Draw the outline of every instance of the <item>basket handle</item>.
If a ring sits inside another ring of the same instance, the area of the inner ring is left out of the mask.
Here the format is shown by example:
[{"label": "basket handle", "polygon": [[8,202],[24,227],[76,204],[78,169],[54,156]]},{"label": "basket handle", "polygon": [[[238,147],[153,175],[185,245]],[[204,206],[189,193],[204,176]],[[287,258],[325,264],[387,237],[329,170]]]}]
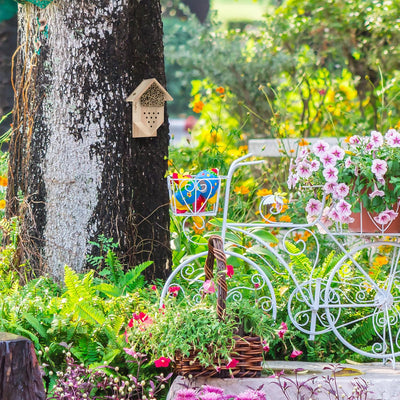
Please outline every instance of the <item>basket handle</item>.
[{"label": "basket handle", "polygon": [[219,319],[223,320],[225,316],[226,308],[227,287],[226,280],[226,256],[224,252],[223,245],[223,241],[221,237],[217,235],[211,235],[208,241],[208,253],[204,268],[205,272],[205,280],[212,280],[214,276],[214,261],[216,258],[217,264],[217,288],[218,286],[217,295],[217,314]]}]

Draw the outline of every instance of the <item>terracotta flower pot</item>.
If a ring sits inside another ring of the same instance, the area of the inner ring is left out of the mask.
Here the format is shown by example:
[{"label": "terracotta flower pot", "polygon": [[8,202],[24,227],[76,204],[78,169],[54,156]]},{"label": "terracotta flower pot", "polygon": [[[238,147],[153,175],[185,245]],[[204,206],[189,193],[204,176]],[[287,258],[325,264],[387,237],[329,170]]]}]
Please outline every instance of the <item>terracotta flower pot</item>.
[{"label": "terracotta flower pot", "polygon": [[[400,233],[400,213],[394,220],[387,224],[383,225],[377,223],[374,219],[379,213],[368,212],[362,205],[361,207],[361,212],[357,213],[352,213],[351,217],[354,218],[354,221],[348,225],[349,230],[353,232],[368,233],[388,233],[386,234]],[[396,204],[393,208],[396,209]],[[399,213],[399,210],[395,211]]]}]

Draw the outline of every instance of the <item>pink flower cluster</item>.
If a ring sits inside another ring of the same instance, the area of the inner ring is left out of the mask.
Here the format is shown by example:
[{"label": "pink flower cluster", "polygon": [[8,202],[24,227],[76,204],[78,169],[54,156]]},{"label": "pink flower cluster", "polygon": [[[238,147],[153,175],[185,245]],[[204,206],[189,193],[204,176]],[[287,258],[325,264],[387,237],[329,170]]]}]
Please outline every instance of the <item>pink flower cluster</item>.
[{"label": "pink flower cluster", "polygon": [[[325,220],[347,224],[353,222],[352,213],[352,208],[360,198],[362,184],[369,188],[368,197],[371,204],[385,204],[380,207],[378,215],[374,219],[378,224],[385,225],[389,223],[398,216],[397,211],[393,211],[384,202],[386,194],[390,191],[388,171],[390,162],[394,159],[400,159],[400,133],[394,129],[390,129],[385,135],[374,130],[368,137],[353,136],[348,139],[348,150],[338,146],[330,146],[326,141],[320,140],[313,145],[311,149],[302,147],[296,159],[291,163],[288,181],[288,185],[291,190],[299,184],[303,186],[312,185],[319,185],[328,197],[327,208],[325,208],[319,198],[311,197],[305,207],[309,220],[325,218],[323,224],[329,226]],[[373,201],[376,197],[381,198],[380,202]]]}]

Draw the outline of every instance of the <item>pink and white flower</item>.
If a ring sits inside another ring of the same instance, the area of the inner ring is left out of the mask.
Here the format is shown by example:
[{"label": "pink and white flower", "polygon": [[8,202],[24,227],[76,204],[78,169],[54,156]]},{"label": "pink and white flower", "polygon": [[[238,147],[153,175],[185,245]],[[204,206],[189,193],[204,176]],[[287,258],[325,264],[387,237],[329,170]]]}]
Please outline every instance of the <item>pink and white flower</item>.
[{"label": "pink and white flower", "polygon": [[327,152],[320,154],[320,156],[319,156],[322,163],[325,168],[330,166],[334,166],[336,163],[336,157],[329,152]]},{"label": "pink and white flower", "polygon": [[349,193],[349,186],[344,183],[339,183],[336,187],[335,192],[334,192],[336,197],[340,199],[344,199]]},{"label": "pink and white flower", "polygon": [[327,182],[324,186],[324,190],[326,194],[332,194],[336,192],[336,188],[337,184],[336,182]]},{"label": "pink and white flower", "polygon": [[335,167],[331,167],[333,166],[329,167],[328,167],[323,170],[323,175],[325,178],[327,182],[337,182],[338,176],[338,169]]},{"label": "pink and white flower", "polygon": [[312,173],[309,162],[303,161],[297,167],[296,171],[299,177],[305,179],[309,178],[312,174]]},{"label": "pink and white flower", "polygon": [[379,132],[377,131],[372,131],[371,134],[370,139],[370,143],[371,143],[373,148],[378,148],[382,146],[384,141],[383,139],[383,135]]},{"label": "pink and white flower", "polygon": [[375,222],[376,222],[381,225],[385,225],[393,221],[398,215],[398,213],[393,210],[387,209],[380,213],[375,217],[374,218]]},{"label": "pink and white flower", "polygon": [[342,160],[344,158],[345,152],[342,148],[338,146],[334,146],[331,150],[330,153],[338,160]]},{"label": "pink and white flower", "polygon": [[387,142],[388,145],[392,147],[400,147],[400,133],[394,129],[389,129],[387,133],[385,134],[385,138]]},{"label": "pink and white flower", "polygon": [[320,214],[322,209],[322,202],[316,199],[310,199],[307,204],[305,208],[306,211],[309,216],[314,216]]},{"label": "pink and white flower", "polygon": [[329,144],[326,141],[320,140],[313,145],[313,151],[315,155],[319,156],[323,153],[327,152],[329,148]]},{"label": "pink and white flower", "polygon": [[379,159],[375,159],[372,163],[371,170],[378,178],[383,176],[386,173],[387,169],[387,162],[384,160]]}]

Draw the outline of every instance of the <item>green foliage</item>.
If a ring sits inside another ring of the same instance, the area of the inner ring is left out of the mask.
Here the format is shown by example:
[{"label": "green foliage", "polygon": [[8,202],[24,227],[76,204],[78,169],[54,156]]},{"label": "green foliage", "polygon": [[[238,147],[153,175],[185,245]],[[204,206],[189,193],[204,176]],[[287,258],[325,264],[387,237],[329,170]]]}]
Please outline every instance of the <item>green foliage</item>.
[{"label": "green foliage", "polygon": [[[12,0],[0,0],[0,22],[11,18],[17,13],[17,7],[16,3]],[[0,125],[1,123],[1,118],[0,120]]]},{"label": "green foliage", "polygon": [[398,53],[400,38],[396,17],[400,10],[398,2],[367,0],[343,0],[327,3],[322,0],[287,0],[268,15],[262,23],[246,31],[231,30],[226,32],[211,18],[210,25],[189,26],[185,28],[193,35],[187,41],[176,46],[171,42],[167,55],[172,62],[180,66],[183,81],[186,77],[205,79],[217,86],[223,86],[233,94],[227,100],[230,116],[241,122],[247,119],[247,113],[251,113],[250,124],[246,126],[247,133],[273,137],[335,135],[348,135],[349,129],[355,133],[396,126],[400,118],[400,110],[397,100],[400,88]]}]

